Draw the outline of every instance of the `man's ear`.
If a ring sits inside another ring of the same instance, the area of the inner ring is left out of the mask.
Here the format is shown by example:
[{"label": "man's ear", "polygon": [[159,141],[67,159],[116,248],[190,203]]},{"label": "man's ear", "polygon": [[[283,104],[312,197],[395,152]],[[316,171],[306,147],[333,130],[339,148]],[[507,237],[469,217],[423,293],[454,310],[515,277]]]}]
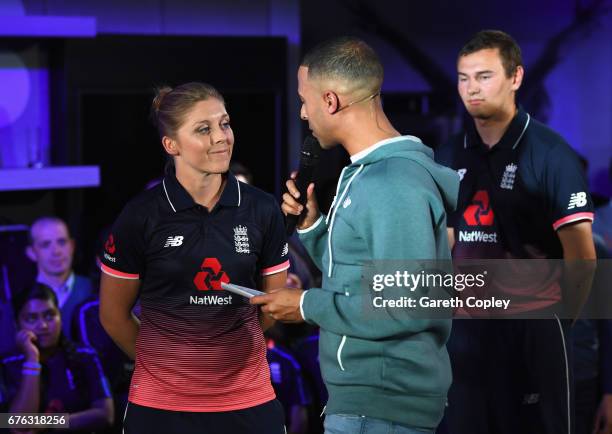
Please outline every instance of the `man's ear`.
[{"label": "man's ear", "polygon": [[165,151],[170,155],[174,156],[179,155],[179,153],[176,142],[175,140],[167,136],[163,136],[162,140],[162,144],[164,148]]},{"label": "man's ear", "polygon": [[36,253],[31,245],[28,245],[25,250],[25,252],[28,258],[32,261],[36,263],[37,261],[37,257]]},{"label": "man's ear", "polygon": [[512,84],[512,90],[517,91],[520,87],[521,86],[524,75],[524,69],[521,65],[517,66],[517,67],[513,77]]},{"label": "man's ear", "polygon": [[329,114],[333,114],[337,112],[339,108],[339,99],[336,93],[332,91],[326,91],[323,96],[326,107],[326,111],[327,110]]}]

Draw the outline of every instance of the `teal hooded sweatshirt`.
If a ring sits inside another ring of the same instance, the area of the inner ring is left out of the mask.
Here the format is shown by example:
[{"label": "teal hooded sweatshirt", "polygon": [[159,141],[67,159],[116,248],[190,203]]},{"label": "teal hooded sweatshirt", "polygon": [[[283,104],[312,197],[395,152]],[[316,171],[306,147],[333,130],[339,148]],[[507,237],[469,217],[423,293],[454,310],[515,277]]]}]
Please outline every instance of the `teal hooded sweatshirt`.
[{"label": "teal hooded sweatshirt", "polygon": [[322,216],[313,226],[299,232],[300,239],[323,274],[322,288],[309,288],[302,297],[301,308],[305,320],[320,326],[319,358],[321,370],[329,393],[326,414],[353,414],[388,420],[411,427],[431,429],[437,426],[442,416],[451,379],[451,368],[445,345],[450,332],[451,319],[416,319],[400,315],[391,308],[377,312],[379,320],[370,320],[364,312],[364,303],[371,302],[371,291],[362,281],[364,264],[374,260],[451,260],[446,229],[446,212],[455,208],[459,186],[459,177],[455,172],[434,162],[432,150],[415,137],[405,136],[385,140],[374,145],[342,171],[333,203],[328,216]]}]

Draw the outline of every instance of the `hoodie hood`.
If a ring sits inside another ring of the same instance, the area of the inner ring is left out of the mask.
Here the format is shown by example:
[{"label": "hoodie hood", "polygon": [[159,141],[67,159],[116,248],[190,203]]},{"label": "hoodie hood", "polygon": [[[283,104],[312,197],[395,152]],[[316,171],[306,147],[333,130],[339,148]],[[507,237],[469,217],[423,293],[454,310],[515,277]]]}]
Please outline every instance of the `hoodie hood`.
[{"label": "hoodie hood", "polygon": [[436,184],[443,200],[446,211],[449,212],[456,209],[459,186],[459,175],[453,170],[447,167],[437,164],[434,160],[434,153],[432,149],[424,145],[419,138],[412,136],[402,136],[385,140],[371,146],[373,149],[362,157],[354,161],[350,166],[366,166],[384,159],[391,158],[403,158],[411,160],[418,163],[429,172]]}]

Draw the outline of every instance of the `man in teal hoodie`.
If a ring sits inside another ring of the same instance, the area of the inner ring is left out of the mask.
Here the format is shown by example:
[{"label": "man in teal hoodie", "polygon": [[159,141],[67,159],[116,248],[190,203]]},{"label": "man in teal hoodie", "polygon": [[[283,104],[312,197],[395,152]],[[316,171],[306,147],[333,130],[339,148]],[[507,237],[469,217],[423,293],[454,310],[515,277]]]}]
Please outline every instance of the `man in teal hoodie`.
[{"label": "man in teal hoodie", "polygon": [[[309,185],[306,217],[297,225],[300,239],[323,274],[322,287],[305,290],[288,288],[251,299],[252,303],[263,305],[261,310],[276,320],[292,322],[305,320],[320,326],[320,365],[329,394],[325,424],[326,433],[367,433],[390,432],[413,434],[433,432],[441,418],[451,377],[450,365],[445,345],[452,324],[449,319],[416,319],[396,308],[379,308],[373,316],[367,313],[375,294],[368,285],[362,285],[363,268],[372,261],[451,260],[446,230],[446,209],[454,209],[458,190],[458,174],[433,162],[433,152],[416,137],[400,135],[383,112],[380,94],[383,77],[383,68],[375,52],[360,39],[343,37],[322,44],[306,55],[298,71],[298,92],[302,103],[301,116],[325,150],[340,143],[351,156],[351,164],[342,170],[333,204],[327,216],[320,214],[313,192],[314,185]],[[288,180],[283,206],[284,213],[299,214],[302,210],[293,180]]]}]

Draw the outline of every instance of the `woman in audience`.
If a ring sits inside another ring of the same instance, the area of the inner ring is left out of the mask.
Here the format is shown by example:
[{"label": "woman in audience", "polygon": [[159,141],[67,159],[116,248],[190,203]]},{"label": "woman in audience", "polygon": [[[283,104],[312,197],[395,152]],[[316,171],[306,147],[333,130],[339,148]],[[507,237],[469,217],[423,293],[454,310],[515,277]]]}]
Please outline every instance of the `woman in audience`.
[{"label": "woman in audience", "polygon": [[110,394],[107,381],[95,352],[91,349],[84,347],[77,347],[62,334],[62,321],[56,296],[52,289],[41,283],[36,284],[18,294],[14,304],[18,328],[16,338],[19,354],[3,359],[3,365],[10,413],[69,413],[69,431],[77,431],[102,429],[112,424],[113,418],[113,401]]}]

